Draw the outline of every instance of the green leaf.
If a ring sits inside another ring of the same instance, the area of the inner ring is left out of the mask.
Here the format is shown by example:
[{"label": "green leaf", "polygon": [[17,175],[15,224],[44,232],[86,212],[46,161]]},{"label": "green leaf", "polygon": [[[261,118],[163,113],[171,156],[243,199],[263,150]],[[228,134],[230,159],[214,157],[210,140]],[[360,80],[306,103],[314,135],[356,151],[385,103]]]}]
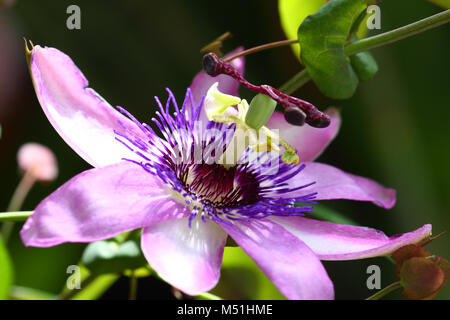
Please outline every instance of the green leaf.
[{"label": "green leaf", "polygon": [[81,262],[86,267],[94,274],[116,273],[120,273],[128,269],[137,269],[147,265],[147,262],[141,251],[137,236],[122,243],[114,239],[94,242],[87,246],[83,254]]},{"label": "green leaf", "polygon": [[4,300],[9,298],[10,290],[13,283],[13,278],[14,276],[12,262],[7,248],[4,242],[2,237],[0,235],[0,300]]},{"label": "green leaf", "polygon": [[[281,25],[287,39],[293,39],[297,38],[297,32],[299,27],[306,17],[314,13],[328,1],[324,0],[279,0],[278,7]],[[300,57],[300,47],[296,45],[291,45],[292,49],[296,57]]]},{"label": "green leaf", "polygon": [[377,73],[378,69],[378,65],[373,57],[370,52],[366,51],[366,52],[357,53],[357,54],[350,56],[351,65],[361,81],[366,81],[370,79]]},{"label": "green leaf", "polygon": [[428,0],[431,2],[446,9],[450,9],[450,0]]},{"label": "green leaf", "polygon": [[350,97],[354,94],[359,82],[358,76],[353,69],[344,51],[344,47],[347,42],[354,23],[366,7],[366,0],[332,0],[322,7],[314,14],[306,18],[298,30],[298,37],[301,48],[302,46],[301,57],[309,74],[318,87],[326,96],[336,99],[345,99]]}]

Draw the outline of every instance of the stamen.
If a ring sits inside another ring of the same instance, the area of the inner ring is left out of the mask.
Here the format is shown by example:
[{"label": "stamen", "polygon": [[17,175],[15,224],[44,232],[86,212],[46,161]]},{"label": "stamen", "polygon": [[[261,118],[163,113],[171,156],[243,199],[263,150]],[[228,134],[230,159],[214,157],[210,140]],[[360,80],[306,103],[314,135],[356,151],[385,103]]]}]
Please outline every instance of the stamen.
[{"label": "stamen", "polygon": [[294,125],[301,126],[305,123],[306,118],[306,114],[300,109],[295,106],[293,106],[285,109],[284,114],[284,116],[287,122]]},{"label": "stamen", "polygon": [[330,120],[329,116],[323,113],[310,103],[295,97],[285,94],[278,90],[268,85],[257,86],[250,83],[229,63],[217,57],[217,55],[211,52],[203,56],[203,66],[206,73],[213,77],[223,74],[229,75],[248,89],[267,95],[278,103],[286,108],[292,107],[294,105],[301,109],[306,114],[305,122],[314,127],[319,128],[325,128],[330,124]]}]

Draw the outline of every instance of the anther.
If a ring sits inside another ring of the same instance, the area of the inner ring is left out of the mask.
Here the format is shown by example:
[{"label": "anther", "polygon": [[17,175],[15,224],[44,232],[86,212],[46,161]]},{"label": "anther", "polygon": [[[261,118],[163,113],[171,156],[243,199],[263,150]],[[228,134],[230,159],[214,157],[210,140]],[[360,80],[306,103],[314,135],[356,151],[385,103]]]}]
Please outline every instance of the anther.
[{"label": "anther", "polygon": [[203,56],[203,67],[206,73],[211,76],[214,77],[222,73],[220,68],[222,64],[220,59],[218,58],[216,54],[212,53],[208,53]]},{"label": "anther", "polygon": [[293,125],[299,126],[303,126],[305,122],[306,118],[306,114],[300,109],[297,107],[293,105],[294,106],[288,107],[286,108],[284,112],[284,116],[287,122]]},{"label": "anther", "polygon": [[324,128],[328,127],[330,123],[330,119],[328,115],[322,114],[308,120],[307,118],[307,120],[309,125],[316,128]]}]

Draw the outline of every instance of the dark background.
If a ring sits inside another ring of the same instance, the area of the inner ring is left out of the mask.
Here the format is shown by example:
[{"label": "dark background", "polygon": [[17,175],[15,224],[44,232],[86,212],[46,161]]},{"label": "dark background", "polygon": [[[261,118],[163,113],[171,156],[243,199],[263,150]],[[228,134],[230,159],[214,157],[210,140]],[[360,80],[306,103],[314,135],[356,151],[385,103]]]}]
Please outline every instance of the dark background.
[{"label": "dark background", "polygon": [[[25,202],[24,210],[32,210],[36,204],[58,186],[89,166],[68,147],[49,124],[36,99],[26,67],[22,36],[30,39],[36,44],[55,47],[70,55],[89,80],[90,85],[112,104],[124,106],[142,121],[147,121],[155,109],[154,96],[166,97],[164,87],[169,87],[180,100],[195,74],[201,69],[201,55],[199,49],[227,30],[235,36],[225,42],[224,52],[241,45],[247,48],[285,38],[279,20],[276,1],[113,1],[17,0],[12,7],[0,9],[0,122],[3,131],[0,143],[0,211],[4,211],[20,178],[16,161],[16,152],[23,143],[34,141],[49,146],[58,157],[60,174],[56,182],[35,187]],[[427,223],[432,223],[435,235],[450,228],[450,105],[449,80],[450,26],[446,25],[417,36],[374,50],[380,70],[373,80],[361,85],[352,99],[345,101],[332,101],[323,97],[311,82],[295,94],[323,108],[333,104],[342,110],[343,126],[337,138],[318,160],[357,174],[369,177],[397,190],[397,205],[389,212],[370,204],[335,200],[326,204],[362,224],[383,230],[389,235],[413,230]],[[45,249],[23,248],[16,231],[10,247],[14,259],[17,285],[28,286],[57,293],[64,286],[67,265],[76,264],[84,246],[74,244]],[[335,284],[337,299],[361,299],[371,294],[365,285],[367,265],[376,264],[381,266],[383,287],[394,281],[394,266],[383,258],[356,261],[324,262]],[[252,55],[247,58],[246,76],[249,81],[279,86],[302,68],[288,46]],[[382,2],[382,31],[387,31],[439,12],[440,8],[424,0]],[[171,298],[170,287],[151,277],[140,280],[139,298]],[[81,30],[67,30],[66,25],[66,7],[75,3],[81,7]],[[105,294],[104,298],[128,298],[128,280],[124,277]],[[426,247],[433,252],[449,259],[449,243],[447,235]],[[250,293],[234,293],[232,289],[227,298],[256,297]],[[223,272],[223,281],[236,282],[230,268]],[[450,291],[448,287],[437,298],[450,299]],[[241,88],[241,96],[251,98],[251,93]]]}]

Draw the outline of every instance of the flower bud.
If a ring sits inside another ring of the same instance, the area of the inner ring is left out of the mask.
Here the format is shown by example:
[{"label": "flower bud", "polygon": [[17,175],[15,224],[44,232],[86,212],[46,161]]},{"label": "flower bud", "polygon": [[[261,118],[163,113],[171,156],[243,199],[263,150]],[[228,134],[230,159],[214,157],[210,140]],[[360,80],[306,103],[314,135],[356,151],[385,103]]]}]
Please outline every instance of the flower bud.
[{"label": "flower bud", "polygon": [[35,179],[39,181],[51,181],[57,178],[58,172],[58,167],[56,158],[52,151],[48,148],[40,144],[36,143],[26,143],[20,147],[18,152],[17,157],[19,168],[23,171],[28,173]]},{"label": "flower bud", "polygon": [[403,288],[402,295],[408,299],[418,300],[419,299],[424,300],[433,299],[445,286],[450,276],[450,265],[446,260],[434,255],[417,245],[412,244],[403,247],[394,252],[392,257],[397,263],[397,275],[400,279],[401,284]]},{"label": "flower bud", "polygon": [[276,108],[277,102],[272,99],[266,95],[262,94],[257,94],[252,100],[250,104],[249,109],[246,115],[245,120],[246,124],[253,129],[258,130],[265,125],[272,115]]},{"label": "flower bud", "polygon": [[378,71],[378,66],[376,61],[370,53],[366,51],[365,52],[361,52],[354,55],[350,56],[350,61],[353,68],[356,73],[361,81],[367,81],[371,79]]}]

